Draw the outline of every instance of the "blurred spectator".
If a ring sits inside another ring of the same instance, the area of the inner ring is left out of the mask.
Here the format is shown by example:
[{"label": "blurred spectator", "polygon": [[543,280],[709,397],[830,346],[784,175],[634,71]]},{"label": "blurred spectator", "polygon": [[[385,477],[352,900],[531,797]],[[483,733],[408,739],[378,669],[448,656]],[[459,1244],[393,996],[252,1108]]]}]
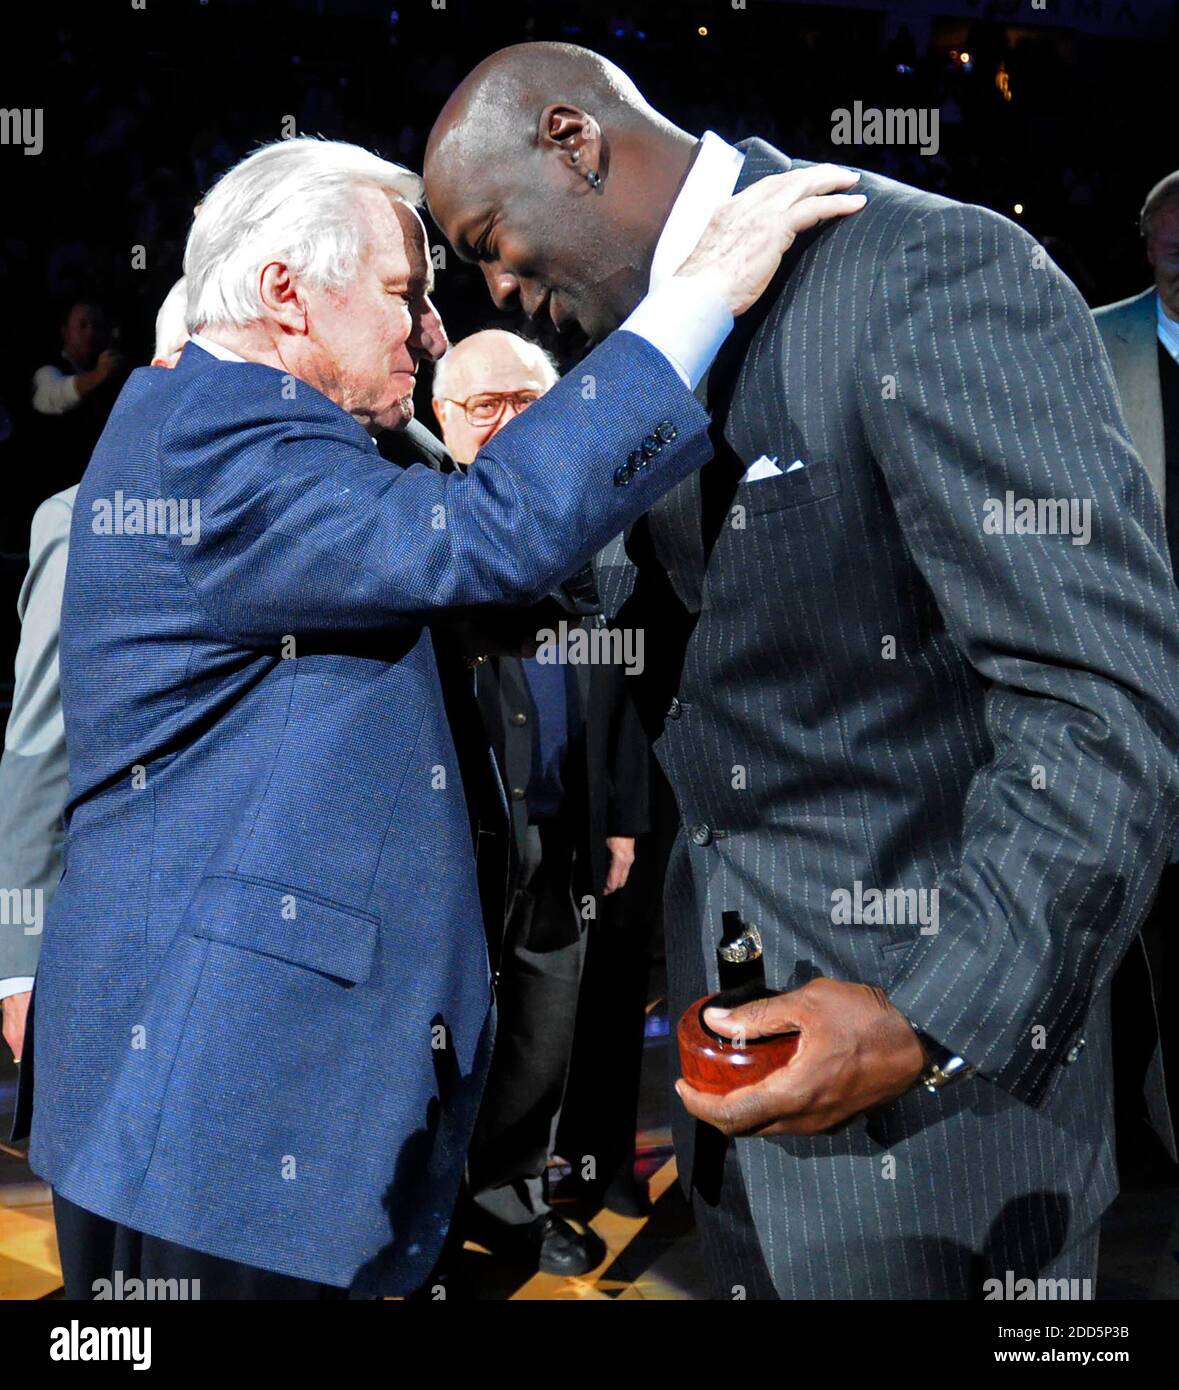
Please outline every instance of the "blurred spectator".
[{"label": "blurred spectator", "polygon": [[1148,194],[1139,217],[1146,258],[1152,268],[1154,283],[1142,293],[1095,311],[1095,318],[1110,356],[1130,431],[1136,448],[1166,506],[1168,536],[1174,569],[1179,573],[1179,477],[1173,476],[1179,468],[1179,174],[1177,170],[1160,181]]},{"label": "blurred spectator", "polygon": [[[68,771],[58,672],[58,638],[71,523],[77,484],[49,498],[38,508],[32,523],[28,572],[17,605],[22,627],[16,665],[13,701],[0,758],[0,889],[21,894],[22,915],[0,927],[0,1009],[3,1013],[3,1036],[18,1061],[22,1053],[27,1015],[40,943],[40,925],[62,873],[63,816],[68,794]],[[184,324],[185,282],[182,276],[171,289],[159,312],[153,366],[172,367],[178,361],[188,334]]]},{"label": "blurred spectator", "polygon": [[62,348],[59,361],[38,368],[33,377],[33,408],[43,415],[61,415],[74,411],[116,373],[120,365],[119,354],[106,346],[107,327],[104,311],[93,303],[79,302],[71,305],[61,325]]},{"label": "blurred spectator", "polygon": [[189,336],[185,322],[185,316],[187,304],[186,281],[183,275],[173,286],[161,305],[156,318],[154,355],[151,360],[151,366],[170,368],[176,367]]},{"label": "blurred spectator", "polygon": [[39,367],[32,378],[32,444],[36,467],[36,496],[43,497],[79,481],[119,391],[121,356],[108,345],[110,335],[105,311],[91,300],[79,300],[70,304],[60,326],[61,350],[56,360]]},{"label": "blurred spectator", "polygon": [[[1095,320],[1109,354],[1132,440],[1162,501],[1173,572],[1179,576],[1179,170],[1160,180],[1147,195],[1139,219],[1146,259],[1152,269],[1154,283],[1141,293],[1095,311]],[[1118,1077],[1148,1069],[1153,1074],[1148,1096],[1164,1092],[1164,1066],[1170,1070],[1170,1102],[1173,1115],[1179,1108],[1179,943],[1175,937],[1175,915],[1179,908],[1179,849],[1176,845],[1141,935],[1145,956],[1132,949],[1121,966],[1114,1001],[1115,1038],[1120,1049]],[[1139,1117],[1131,1109],[1140,1089],[1135,1083],[1118,1086],[1119,1108],[1131,1111],[1122,1118],[1122,1132]],[[1153,1040],[1148,968],[1157,983],[1156,996],[1160,1002],[1157,1052]]]}]

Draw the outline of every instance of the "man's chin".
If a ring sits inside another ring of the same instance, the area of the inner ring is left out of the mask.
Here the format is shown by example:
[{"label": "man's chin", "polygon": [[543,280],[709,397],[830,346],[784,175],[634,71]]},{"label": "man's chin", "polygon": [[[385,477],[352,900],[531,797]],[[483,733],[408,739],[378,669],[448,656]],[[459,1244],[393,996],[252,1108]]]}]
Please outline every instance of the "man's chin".
[{"label": "man's chin", "polygon": [[374,417],[373,424],[377,430],[396,430],[405,428],[414,419],[415,411],[413,397],[409,396],[403,398],[387,410],[383,411]]},{"label": "man's chin", "polygon": [[610,309],[603,309],[590,317],[588,322],[584,322],[579,318],[572,333],[582,354],[590,351],[621,326],[630,312],[617,312]]}]

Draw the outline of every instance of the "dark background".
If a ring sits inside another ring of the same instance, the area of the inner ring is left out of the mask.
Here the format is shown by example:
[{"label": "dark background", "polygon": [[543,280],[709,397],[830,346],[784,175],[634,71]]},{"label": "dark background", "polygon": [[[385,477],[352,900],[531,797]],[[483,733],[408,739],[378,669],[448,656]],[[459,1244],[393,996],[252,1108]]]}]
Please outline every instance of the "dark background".
[{"label": "dark background", "polygon": [[[148,360],[156,308],[179,271],[192,208],[221,171],[286,128],[356,141],[418,169],[431,121],[453,87],[479,59],[507,42],[555,37],[593,46],[626,67],[653,103],[694,134],[709,128],[732,140],[758,133],[792,155],[857,164],[1015,216],[1046,244],[1092,305],[1134,294],[1149,282],[1135,220],[1146,190],[1179,162],[1175,139],[1175,5],[1152,0],[1047,0],[1048,13],[1033,12],[1031,0],[898,0],[886,10],[851,5],[683,0],[679,3],[527,3],[523,0],[395,0],[142,0],[102,0],[85,6],[8,7],[0,21],[0,107],[43,107],[45,146],[37,158],[0,146],[0,299],[7,317],[0,342],[0,476],[4,477],[0,548],[7,556],[0,622],[0,705],[11,675],[12,609],[31,512],[46,493],[64,485],[29,405],[31,373],[56,355],[62,309],[79,296],[98,300],[117,326],[128,367]],[[858,100],[866,106],[938,107],[941,147],[936,158],[882,146],[831,146],[832,112]],[[453,340],[496,318],[479,274],[451,257],[438,276],[437,301]],[[132,247],[145,247],[146,268],[131,269]],[[427,385],[417,413],[428,421]]]}]

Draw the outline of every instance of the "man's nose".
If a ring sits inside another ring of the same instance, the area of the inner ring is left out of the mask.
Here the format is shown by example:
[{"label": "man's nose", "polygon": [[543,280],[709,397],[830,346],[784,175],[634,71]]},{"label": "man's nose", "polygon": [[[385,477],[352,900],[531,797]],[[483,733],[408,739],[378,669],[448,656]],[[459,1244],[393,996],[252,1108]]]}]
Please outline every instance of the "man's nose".
[{"label": "man's nose", "polygon": [[514,308],[519,294],[519,283],[514,275],[497,265],[483,264],[482,269],[489,292],[498,309],[503,310]]},{"label": "man's nose", "polygon": [[448,346],[448,340],[442,320],[432,303],[427,302],[427,306],[418,321],[415,335],[416,345],[430,361],[437,361],[444,355]]}]

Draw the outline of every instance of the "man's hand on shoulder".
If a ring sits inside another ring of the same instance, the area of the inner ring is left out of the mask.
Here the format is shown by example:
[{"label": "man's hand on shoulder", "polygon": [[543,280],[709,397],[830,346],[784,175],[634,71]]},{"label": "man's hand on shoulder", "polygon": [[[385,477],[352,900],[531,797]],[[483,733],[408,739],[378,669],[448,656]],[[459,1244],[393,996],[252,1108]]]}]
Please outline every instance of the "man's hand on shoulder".
[{"label": "man's hand on shoulder", "polygon": [[768,176],[737,193],[715,212],[695,249],[676,273],[676,278],[699,278],[724,302],[735,317],[746,311],[761,297],[798,234],[823,221],[856,212],[867,203],[865,195],[843,193],[859,181],[859,174],[828,163]]}]

